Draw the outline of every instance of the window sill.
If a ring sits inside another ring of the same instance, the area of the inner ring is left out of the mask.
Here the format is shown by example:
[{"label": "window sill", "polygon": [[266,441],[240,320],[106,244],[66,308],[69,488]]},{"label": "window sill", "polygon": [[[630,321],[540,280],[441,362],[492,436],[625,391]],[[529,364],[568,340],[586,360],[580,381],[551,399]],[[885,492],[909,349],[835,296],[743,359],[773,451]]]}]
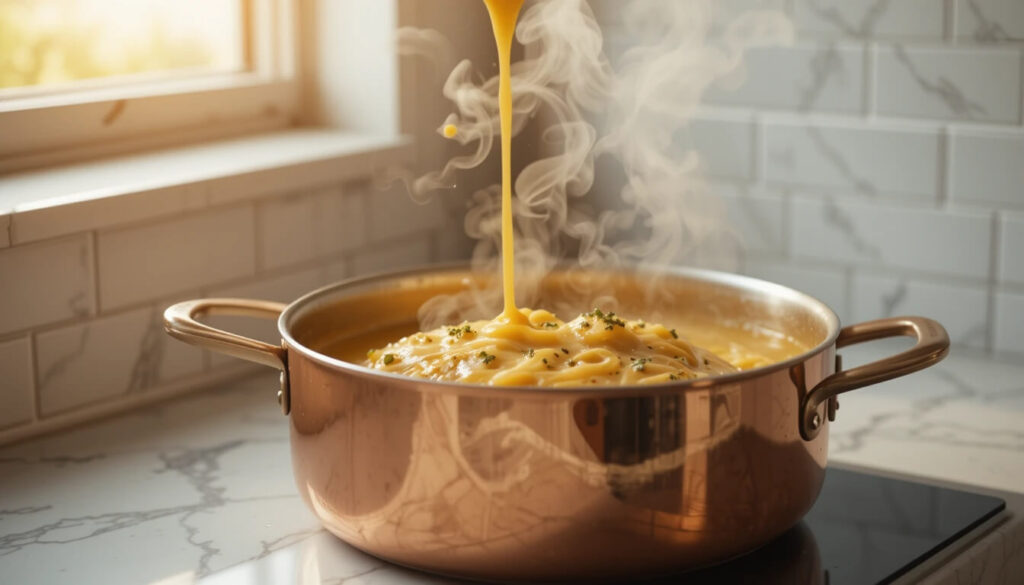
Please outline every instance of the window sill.
[{"label": "window sill", "polygon": [[411,141],[406,137],[378,136],[325,129],[292,129],[284,131],[40,170],[0,176],[0,248],[90,230],[298,190],[366,174],[367,170],[408,163],[412,158]]}]

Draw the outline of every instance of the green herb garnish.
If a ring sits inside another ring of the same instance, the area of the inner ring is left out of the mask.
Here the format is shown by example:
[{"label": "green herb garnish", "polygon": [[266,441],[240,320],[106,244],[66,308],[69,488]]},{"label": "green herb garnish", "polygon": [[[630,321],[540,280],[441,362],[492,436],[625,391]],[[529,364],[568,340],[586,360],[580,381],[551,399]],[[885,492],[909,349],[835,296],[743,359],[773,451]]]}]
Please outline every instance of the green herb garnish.
[{"label": "green herb garnish", "polygon": [[605,313],[600,308],[596,308],[590,313],[584,315],[590,317],[595,317],[603,322],[606,330],[612,330],[616,326],[626,327],[626,324],[623,320],[616,317],[614,312]]},{"label": "green herb garnish", "polygon": [[389,365],[395,361],[395,356],[396,355],[388,353],[390,354],[385,354],[383,358],[383,362],[385,365]]},{"label": "green herb garnish", "polygon": [[496,355],[489,354],[485,351],[481,351],[477,356],[483,360],[484,364],[489,364],[496,359]]},{"label": "green herb garnish", "polygon": [[448,335],[451,336],[456,337],[457,339],[461,338],[465,334],[472,333],[471,325],[467,324],[461,327],[454,327],[448,329]]},{"label": "green herb garnish", "polygon": [[679,337],[677,333],[676,329],[671,329],[670,332],[671,334],[674,339],[678,339]]}]

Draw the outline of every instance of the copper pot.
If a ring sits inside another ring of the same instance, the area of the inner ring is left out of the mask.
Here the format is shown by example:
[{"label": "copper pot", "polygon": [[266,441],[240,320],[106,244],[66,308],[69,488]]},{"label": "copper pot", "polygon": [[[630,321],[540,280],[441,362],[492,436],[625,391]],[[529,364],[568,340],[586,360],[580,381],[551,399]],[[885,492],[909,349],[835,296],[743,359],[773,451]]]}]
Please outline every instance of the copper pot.
[{"label": "copper pot", "polygon": [[[210,299],[180,303],[165,311],[167,332],[181,340],[281,369],[280,403],[290,417],[293,466],[299,491],[326,528],[353,546],[393,562],[441,574],[504,581],[599,580],[667,574],[714,564],[756,549],[790,529],[810,509],[821,487],[827,458],[828,422],[835,417],[837,394],[926,368],[947,355],[949,342],[945,330],[930,318],[898,317],[841,327],[830,307],[798,291],[755,279],[716,272],[681,269],[647,273],[555,272],[540,282],[535,306],[575,307],[576,312],[590,309],[595,289],[620,299],[619,312],[675,324],[691,319],[727,320],[784,332],[814,349],[783,362],[735,374],[642,387],[556,389],[524,387],[502,388],[434,382],[395,376],[336,359],[322,352],[340,339],[379,330],[417,330],[417,310],[427,299],[481,285],[481,279],[464,268],[441,268],[350,280],[311,293],[289,305],[250,300]],[[199,324],[197,316],[220,313],[277,318],[283,345],[273,346]],[[914,348],[871,364],[843,371],[835,349],[852,344],[896,335],[916,338]]]}]

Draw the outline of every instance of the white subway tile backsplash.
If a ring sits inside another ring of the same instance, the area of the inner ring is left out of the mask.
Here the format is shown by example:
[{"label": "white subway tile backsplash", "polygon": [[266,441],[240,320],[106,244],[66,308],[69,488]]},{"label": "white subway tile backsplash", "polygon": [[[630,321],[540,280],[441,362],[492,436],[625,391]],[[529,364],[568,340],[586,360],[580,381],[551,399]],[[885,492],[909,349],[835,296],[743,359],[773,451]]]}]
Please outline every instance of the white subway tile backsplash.
[{"label": "white subway tile backsplash", "polygon": [[346,186],[346,192],[361,192],[365,199],[365,205],[368,209],[368,239],[374,242],[404,237],[416,232],[444,226],[450,229],[461,229],[463,217],[451,217],[444,210],[439,196],[435,195],[425,204],[420,204],[414,201],[402,183],[397,183],[385,190],[377,189],[367,182]]},{"label": "white subway tile backsplash", "polygon": [[992,219],[990,214],[978,212],[886,207],[871,204],[799,199],[792,200],[791,250],[796,257],[842,264],[864,265],[975,278],[988,278],[991,254]]},{"label": "white subway tile backsplash", "polygon": [[[710,5],[712,12],[710,16],[713,24],[720,27],[733,22],[742,15],[751,11],[771,11],[785,14],[788,0],[715,0]],[[592,10],[598,22],[605,26],[619,26],[625,21],[625,10],[629,3],[618,0],[588,0],[588,4]]]},{"label": "white subway tile backsplash", "polygon": [[356,254],[351,261],[351,276],[362,276],[406,268],[411,268],[427,264],[432,261],[430,246],[420,238],[413,238],[407,240],[376,245]]},{"label": "white subway tile backsplash", "polygon": [[30,343],[28,337],[0,343],[0,391],[0,429],[32,420],[34,409],[34,398],[31,367],[32,368]]},{"label": "white subway tile backsplash", "polygon": [[980,42],[1017,41],[1024,40],[1024,4],[1019,0],[956,0],[956,37],[963,39],[968,39]]},{"label": "white subway tile backsplash", "polygon": [[683,147],[695,148],[706,168],[706,175],[716,178],[750,180],[754,178],[756,172],[755,155],[755,125],[750,117],[726,117],[707,114],[696,118],[692,121],[682,139]]},{"label": "white subway tile backsplash", "polygon": [[879,48],[877,59],[876,106],[878,114],[898,116],[1014,123],[1020,120],[1021,94],[1021,53],[1017,50],[1000,49],[932,48],[907,48],[900,45]]},{"label": "white subway tile backsplash", "polygon": [[891,276],[857,274],[853,279],[852,294],[852,314],[854,321],[866,321],[886,317],[905,315],[924,315],[939,321],[947,330],[953,343],[984,349],[988,341],[988,291],[982,286],[957,285]]},{"label": "white subway tile backsplash", "polygon": [[843,321],[847,320],[850,313],[847,295],[848,286],[847,277],[844,270],[817,266],[809,267],[797,264],[759,259],[754,259],[747,262],[744,273],[750,276],[784,285],[810,295],[830,306]]},{"label": "white subway tile backsplash", "polygon": [[899,198],[936,199],[939,188],[940,140],[938,131],[892,126],[830,126],[780,122],[765,124],[766,176],[768,184],[872,195],[886,195]]},{"label": "white subway tile backsplash", "polygon": [[743,189],[727,189],[720,187],[711,187],[711,193],[725,201],[730,228],[735,229],[743,243],[744,249],[747,253],[762,254],[781,254],[785,252],[787,239],[784,230],[787,207],[785,198],[777,195],[765,195],[747,192]]},{"label": "white subway tile backsplash", "polygon": [[191,347],[169,337],[163,330],[162,308],[150,307],[38,334],[36,338],[37,366],[36,377],[42,416],[46,416],[97,401],[133,392],[137,392],[202,370],[201,355]]},{"label": "white subway tile backsplash", "polygon": [[[328,284],[328,276],[325,268],[316,268],[256,280],[243,284],[228,287],[211,289],[207,294],[211,297],[224,298],[237,298],[280,302],[288,304],[306,294]],[[210,325],[233,333],[278,345],[281,341],[276,319],[229,316],[215,316],[206,320]],[[238,362],[236,358],[213,352],[211,356],[211,363],[214,367],[224,364]]]},{"label": "white subway tile backsplash", "polygon": [[945,0],[901,0],[882,2],[876,0],[796,0],[794,11],[794,21],[799,31],[822,35],[860,38],[883,37],[942,38],[945,25]]},{"label": "white subway tile backsplash", "polygon": [[1024,130],[987,130],[954,128],[951,133],[950,168],[950,192],[953,200],[962,203],[1017,207],[1024,206]]},{"label": "white subway tile backsplash", "polygon": [[994,350],[1001,352],[1012,352],[1024,355],[1024,294],[1018,293],[1004,292],[996,295],[995,304],[995,339]]},{"label": "white subway tile backsplash", "polygon": [[802,44],[798,46],[754,48],[745,53],[744,66],[728,78],[721,81],[706,95],[708,103],[787,109],[850,113],[863,111],[865,53],[863,46],[848,46],[829,44]]},{"label": "white subway tile backsplash", "polygon": [[255,231],[254,212],[251,205],[214,210],[161,223],[99,233],[98,241],[100,304],[103,311],[136,303],[155,300],[175,293],[254,274],[255,268]]},{"label": "white subway tile backsplash", "polygon": [[11,239],[12,216],[9,214],[0,214],[0,249],[8,247],[12,244]]},{"label": "white subway tile backsplash", "polygon": [[75,318],[82,318],[94,313],[95,305],[92,239],[86,234],[0,249],[0,334]]},{"label": "white subway tile backsplash", "polygon": [[339,188],[330,188],[311,194],[278,198],[259,205],[257,212],[259,227],[261,256],[264,268],[278,268],[323,257],[335,256],[358,247],[365,241],[366,221],[363,193],[345,193]]},{"label": "white subway tile backsplash", "polygon": [[1000,265],[999,270],[999,281],[1017,284],[1024,284],[1024,215],[1005,215],[1002,220],[1000,228],[1000,235],[1001,241],[999,246],[998,255]]}]

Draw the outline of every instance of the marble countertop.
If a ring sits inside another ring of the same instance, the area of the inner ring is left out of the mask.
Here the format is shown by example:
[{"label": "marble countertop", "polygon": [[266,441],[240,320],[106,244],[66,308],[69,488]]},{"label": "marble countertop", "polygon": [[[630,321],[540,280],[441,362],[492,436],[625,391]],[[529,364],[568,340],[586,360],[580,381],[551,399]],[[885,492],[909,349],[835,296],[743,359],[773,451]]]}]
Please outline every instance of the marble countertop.
[{"label": "marble countertop", "polygon": [[[129,414],[0,450],[0,581],[7,583],[203,584],[252,583],[441,583],[450,581],[402,569],[353,550],[323,531],[302,502],[293,484],[287,424],[273,399],[277,377],[270,373]],[[1024,492],[1024,366],[955,352],[945,362],[924,372],[854,392],[842,399],[838,418],[831,429],[830,461],[1012,492]],[[891,353],[892,345],[879,343],[842,350],[847,367]]]}]

